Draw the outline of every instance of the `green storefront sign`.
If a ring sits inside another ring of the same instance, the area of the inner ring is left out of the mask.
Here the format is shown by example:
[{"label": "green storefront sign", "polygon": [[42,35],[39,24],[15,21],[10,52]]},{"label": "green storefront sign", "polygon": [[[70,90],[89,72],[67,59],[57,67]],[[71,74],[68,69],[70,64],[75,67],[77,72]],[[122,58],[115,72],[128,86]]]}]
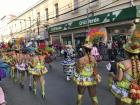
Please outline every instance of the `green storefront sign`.
[{"label": "green storefront sign", "polygon": [[130,20],[136,18],[137,15],[138,17],[137,11],[139,11],[139,17],[140,15],[140,9],[138,5],[138,7],[134,6],[136,7],[132,7],[124,9],[111,12],[99,15],[88,17],[90,18],[87,18],[75,21],[63,24],[51,27],[49,27],[48,32],[51,33],[57,32],[64,31],[77,28],[89,26],[94,25],[106,23],[112,22],[116,22],[126,20]]}]

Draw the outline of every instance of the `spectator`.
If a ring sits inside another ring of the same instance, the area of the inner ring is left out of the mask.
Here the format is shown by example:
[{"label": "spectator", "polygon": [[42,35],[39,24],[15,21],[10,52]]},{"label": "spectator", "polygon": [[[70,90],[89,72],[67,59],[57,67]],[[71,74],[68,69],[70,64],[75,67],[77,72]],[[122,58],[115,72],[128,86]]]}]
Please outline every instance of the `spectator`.
[{"label": "spectator", "polygon": [[96,44],[94,44],[91,51],[91,55],[95,57],[94,58],[97,60],[95,61],[100,61],[101,59],[101,57],[98,50],[96,46]]},{"label": "spectator", "polygon": [[110,39],[107,44],[107,49],[109,61],[111,59],[112,47],[112,43]]}]

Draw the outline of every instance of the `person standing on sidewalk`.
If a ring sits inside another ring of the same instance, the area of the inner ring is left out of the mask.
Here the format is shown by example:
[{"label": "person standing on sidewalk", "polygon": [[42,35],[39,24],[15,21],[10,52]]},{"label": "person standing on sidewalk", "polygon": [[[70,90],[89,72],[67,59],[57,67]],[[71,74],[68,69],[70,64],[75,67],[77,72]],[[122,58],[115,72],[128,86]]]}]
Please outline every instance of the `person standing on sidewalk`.
[{"label": "person standing on sidewalk", "polygon": [[109,61],[111,59],[112,53],[112,43],[110,39],[107,44],[107,50]]}]

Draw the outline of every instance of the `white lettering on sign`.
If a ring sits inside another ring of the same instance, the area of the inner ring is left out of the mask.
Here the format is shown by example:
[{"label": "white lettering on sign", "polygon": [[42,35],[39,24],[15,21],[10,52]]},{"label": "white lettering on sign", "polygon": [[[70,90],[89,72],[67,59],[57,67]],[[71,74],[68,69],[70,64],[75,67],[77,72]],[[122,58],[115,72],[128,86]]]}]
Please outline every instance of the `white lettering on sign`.
[{"label": "white lettering on sign", "polygon": [[88,19],[88,21],[86,20],[79,21],[79,25],[81,26],[89,24],[87,23],[91,24],[95,23],[100,22],[100,18],[94,18],[92,19]]},{"label": "white lettering on sign", "polygon": [[52,27],[51,30],[52,31],[62,30],[61,29],[63,28],[60,26],[56,27]]},{"label": "white lettering on sign", "polygon": [[117,18],[122,11],[123,10],[119,10],[117,11],[116,11],[112,13],[115,17],[113,17],[113,21]]},{"label": "white lettering on sign", "polygon": [[80,26],[85,25],[87,24],[87,20],[81,20],[83,21],[79,21],[79,25],[82,25]]}]

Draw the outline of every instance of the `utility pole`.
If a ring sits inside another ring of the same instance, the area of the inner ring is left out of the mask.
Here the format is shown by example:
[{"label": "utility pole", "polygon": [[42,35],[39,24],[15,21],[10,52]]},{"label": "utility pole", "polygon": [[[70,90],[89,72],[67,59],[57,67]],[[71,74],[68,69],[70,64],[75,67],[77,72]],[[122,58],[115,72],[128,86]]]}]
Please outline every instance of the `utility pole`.
[{"label": "utility pole", "polygon": [[89,13],[88,12],[89,12],[87,8],[87,21],[88,29],[89,31]]},{"label": "utility pole", "polygon": [[39,36],[39,27],[40,23],[37,17],[37,32]]},{"label": "utility pole", "polygon": [[38,36],[40,34],[39,25],[40,25],[40,21],[37,17],[37,28]]}]

